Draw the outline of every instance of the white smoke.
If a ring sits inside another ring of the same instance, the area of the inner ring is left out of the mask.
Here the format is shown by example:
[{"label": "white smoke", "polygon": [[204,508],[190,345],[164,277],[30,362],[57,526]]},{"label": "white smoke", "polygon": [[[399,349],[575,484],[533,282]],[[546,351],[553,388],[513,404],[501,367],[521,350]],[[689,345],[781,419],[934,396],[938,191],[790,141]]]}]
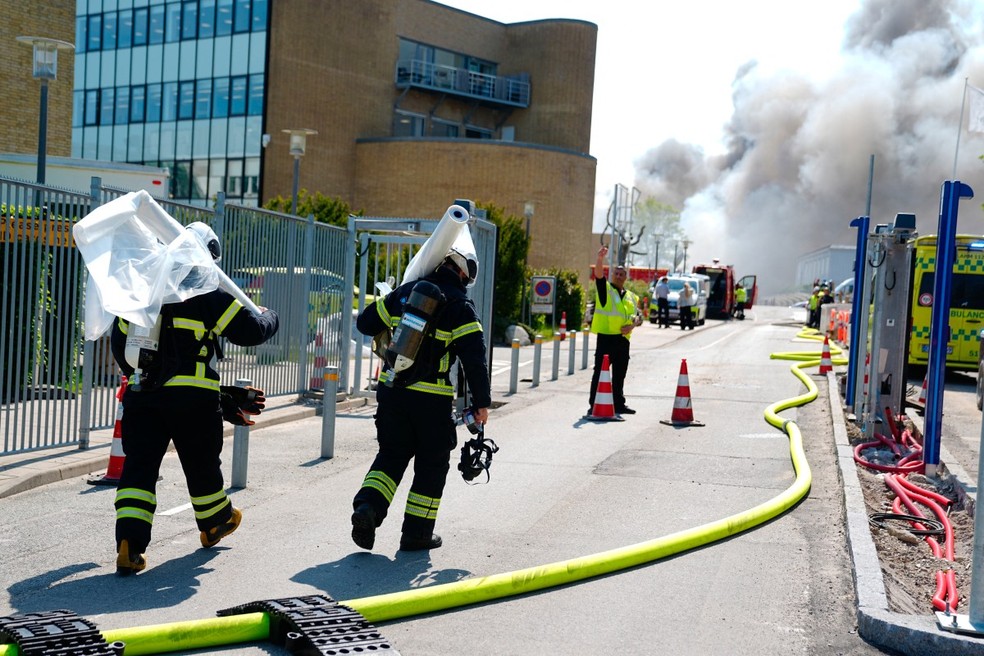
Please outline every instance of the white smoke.
[{"label": "white smoke", "polygon": [[[970,0],[866,0],[845,26],[842,67],[825,80],[814,80],[794,72],[766,73],[753,61],[738,69],[732,87],[734,113],[725,127],[726,153],[709,157],[698,147],[669,140],[650,150],[637,164],[636,187],[649,196],[682,209],[682,225],[693,243],[688,259],[691,264],[717,257],[734,265],[739,276],[757,273],[763,293],[793,290],[798,257],[833,244],[854,245],[857,235],[849,222],[866,213],[871,156],[875,156],[870,203],[872,224],[891,223],[898,212],[915,212],[920,235],[937,231],[941,184],[952,177],[965,77],[972,86],[984,87],[984,4]],[[956,178],[975,188],[977,199],[960,204],[959,232],[984,234],[980,199],[984,197],[984,134],[966,132],[966,112],[961,130]]]}]

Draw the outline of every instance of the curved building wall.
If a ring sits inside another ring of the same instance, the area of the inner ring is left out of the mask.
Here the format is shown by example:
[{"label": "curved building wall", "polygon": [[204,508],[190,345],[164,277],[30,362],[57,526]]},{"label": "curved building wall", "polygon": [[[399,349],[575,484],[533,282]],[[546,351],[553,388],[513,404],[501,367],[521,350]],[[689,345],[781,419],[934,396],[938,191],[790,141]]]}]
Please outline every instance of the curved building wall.
[{"label": "curved building wall", "polygon": [[524,220],[525,202],[534,202],[534,214],[531,221],[532,246],[528,263],[534,267],[557,267],[584,271],[590,262],[596,161],[593,157],[533,145],[460,139],[385,139],[359,141],[356,157],[356,206],[372,206],[371,216],[440,218],[455,198],[465,198],[480,203],[491,203]]}]

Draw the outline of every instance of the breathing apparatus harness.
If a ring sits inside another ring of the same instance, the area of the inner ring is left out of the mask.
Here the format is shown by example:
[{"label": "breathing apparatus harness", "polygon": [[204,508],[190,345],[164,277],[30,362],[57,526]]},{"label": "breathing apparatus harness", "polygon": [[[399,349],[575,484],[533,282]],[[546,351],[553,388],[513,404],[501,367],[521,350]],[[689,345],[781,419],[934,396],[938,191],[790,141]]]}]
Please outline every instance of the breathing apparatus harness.
[{"label": "breathing apparatus harness", "polygon": [[486,483],[490,481],[490,470],[493,454],[498,452],[499,448],[493,440],[484,437],[484,425],[476,423],[473,409],[467,409],[462,413],[461,420],[471,434],[476,436],[463,444],[460,451],[461,455],[458,467],[463,479],[470,484],[478,483],[470,483],[484,471],[486,475]]}]

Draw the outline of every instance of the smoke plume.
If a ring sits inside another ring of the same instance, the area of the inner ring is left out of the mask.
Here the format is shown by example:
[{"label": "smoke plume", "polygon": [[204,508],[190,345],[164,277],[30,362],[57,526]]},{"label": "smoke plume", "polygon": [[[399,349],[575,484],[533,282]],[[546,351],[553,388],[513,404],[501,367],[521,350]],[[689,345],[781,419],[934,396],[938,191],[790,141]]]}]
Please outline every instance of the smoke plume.
[{"label": "smoke plume", "polygon": [[698,147],[669,140],[650,150],[637,164],[636,186],[645,194],[682,209],[682,224],[692,241],[690,263],[718,258],[734,265],[739,276],[756,272],[762,293],[794,291],[797,259],[829,245],[855,245],[857,236],[849,221],[866,213],[872,154],[874,158],[870,213],[872,225],[892,222],[897,212],[915,212],[919,234],[936,233],[942,181],[953,178],[954,155],[960,128],[959,155],[956,178],[973,187],[978,198],[961,202],[958,232],[984,234],[981,200],[984,196],[984,133],[971,133],[959,123],[965,77],[971,86],[984,87],[984,8],[973,0],[866,0],[845,26],[842,67],[825,80],[812,80],[795,72],[765,74],[753,61],[738,69],[732,85],[734,112],[725,127],[726,153],[709,157]]}]

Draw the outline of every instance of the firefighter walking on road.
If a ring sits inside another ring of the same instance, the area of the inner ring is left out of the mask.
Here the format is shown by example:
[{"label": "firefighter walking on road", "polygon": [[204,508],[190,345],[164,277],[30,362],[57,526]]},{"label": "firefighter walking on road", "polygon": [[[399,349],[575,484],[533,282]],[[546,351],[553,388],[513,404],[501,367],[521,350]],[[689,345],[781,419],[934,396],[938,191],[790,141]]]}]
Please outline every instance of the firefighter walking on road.
[{"label": "firefighter walking on road", "polygon": [[[184,472],[202,546],[209,549],[238,528],[242,516],[225,494],[220,457],[223,444],[223,411],[220,406],[220,382],[211,360],[217,353],[219,335],[240,346],[259,345],[273,336],[278,328],[278,314],[268,309],[256,317],[231,295],[219,289],[161,307],[157,345],[155,349],[135,348],[127,340],[139,331],[122,318],[113,323],[111,342],[114,357],[129,381],[123,397],[122,444],[126,456],[115,499],[116,517],[117,574],[126,575],[146,569],[147,561],[144,553],[149,544],[157,505],[156,488],[161,462],[172,440]],[[189,225],[216,262],[220,257],[219,240],[204,222]],[[194,270],[184,281],[193,286]],[[138,352],[136,361],[126,355]],[[250,414],[258,414],[259,403]]]},{"label": "firefighter walking on road", "polygon": [[[465,290],[474,284],[479,269],[473,247],[457,250],[454,246],[435,271],[421,279],[405,283],[363,310],[356,322],[360,333],[373,336],[394,328],[393,337],[377,387],[377,410],[375,418],[379,451],[353,500],[352,539],[362,549],[373,549],[376,529],[383,523],[410,460],[414,460],[413,477],[404,512],[400,549],[406,551],[428,550],[442,546],[442,538],[433,532],[457,437],[452,405],[456,392],[450,381],[450,368],[456,357],[463,364],[476,424],[487,423],[491,394],[485,342],[475,306]],[[401,347],[412,340],[420,344],[415,354]]]}]

